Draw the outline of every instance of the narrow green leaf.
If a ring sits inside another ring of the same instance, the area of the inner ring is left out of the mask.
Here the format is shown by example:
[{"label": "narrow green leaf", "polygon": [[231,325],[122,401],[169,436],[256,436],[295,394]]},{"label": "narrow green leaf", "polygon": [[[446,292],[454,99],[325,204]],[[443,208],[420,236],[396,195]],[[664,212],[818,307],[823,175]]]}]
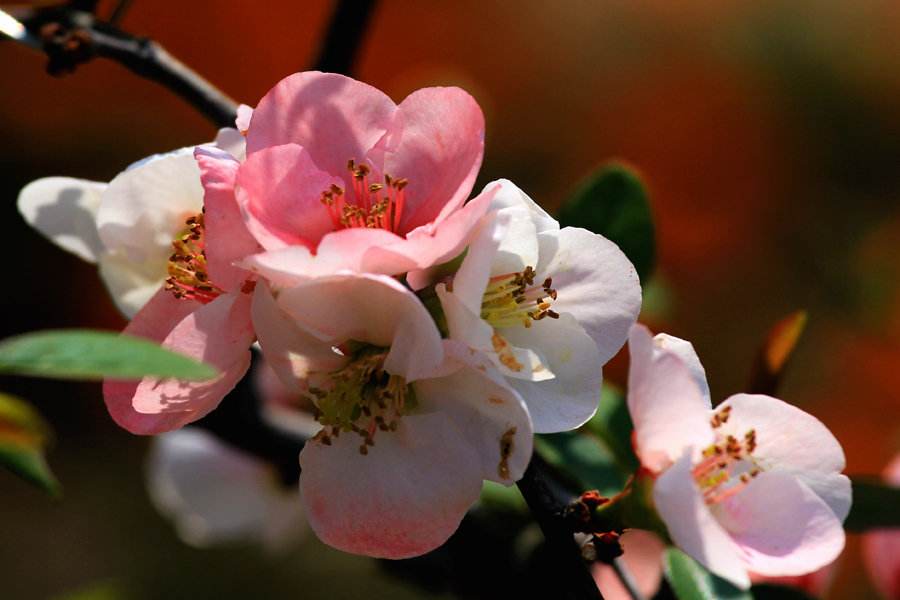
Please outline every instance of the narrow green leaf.
[{"label": "narrow green leaf", "polygon": [[108,332],[89,330],[49,330],[17,336],[0,342],[0,373],[67,379],[100,379],[104,378],[137,379],[148,376],[193,380],[208,380],[218,375],[217,370],[211,366],[163,348],[149,340]]},{"label": "narrow green leaf", "polygon": [[668,548],[665,554],[664,561],[664,573],[676,597],[680,600],[753,600],[751,593],[737,588],[725,580],[715,576],[686,554],[675,548]]},{"label": "narrow green leaf", "polygon": [[26,402],[9,394],[0,393],[0,465],[54,495],[58,494],[60,489],[59,484],[46,462],[44,456],[44,451],[50,436],[50,429],[41,416]]},{"label": "narrow green leaf", "polygon": [[620,163],[611,163],[602,167],[586,178],[562,206],[559,215],[560,225],[581,227],[602,235],[616,243],[634,265],[642,282],[646,282],[655,262],[655,232],[645,186],[636,171]]},{"label": "narrow green leaf", "polygon": [[845,527],[848,531],[859,532],[881,528],[900,528],[900,487],[892,487],[874,478],[868,478],[852,477],[853,503],[849,514],[845,522]]}]

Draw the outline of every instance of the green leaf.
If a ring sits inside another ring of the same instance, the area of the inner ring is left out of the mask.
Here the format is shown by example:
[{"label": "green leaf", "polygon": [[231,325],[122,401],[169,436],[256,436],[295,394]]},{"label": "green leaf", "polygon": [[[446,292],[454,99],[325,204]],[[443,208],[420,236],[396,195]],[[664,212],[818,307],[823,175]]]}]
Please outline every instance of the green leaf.
[{"label": "green leaf", "polygon": [[900,487],[891,487],[874,478],[866,478],[852,477],[853,502],[850,512],[845,522],[845,527],[848,531],[859,532],[881,528],[900,528]]},{"label": "green leaf", "polygon": [[58,482],[50,470],[44,458],[44,451],[50,436],[50,429],[41,416],[26,402],[9,394],[0,393],[0,465],[54,495],[58,495],[60,488]]},{"label": "green leaf", "polygon": [[217,370],[211,366],[166,349],[149,340],[108,332],[89,330],[49,330],[17,336],[0,342],[0,373],[67,379],[100,379],[104,378],[137,379],[147,376],[188,380],[208,380],[218,375]]},{"label": "green leaf", "polygon": [[664,561],[664,573],[676,597],[680,600],[752,600],[753,597],[749,591],[742,591],[723,579],[715,576],[686,554],[675,548],[668,548],[665,554]]},{"label": "green leaf", "polygon": [[601,393],[600,403],[596,414],[583,426],[584,430],[599,438],[615,457],[620,468],[629,473],[636,471],[639,466],[639,462],[633,450],[631,439],[633,426],[627,406],[625,398],[620,390],[610,384],[604,384]]},{"label": "green leaf", "polygon": [[604,496],[611,497],[622,490],[629,475],[622,471],[617,463],[615,456],[602,441],[589,434],[576,431],[560,433],[537,435],[535,441],[536,448],[547,461],[568,476],[583,490],[597,489]]},{"label": "green leaf", "polygon": [[616,243],[634,265],[642,282],[646,282],[655,262],[655,234],[645,186],[636,171],[620,163],[610,163],[600,168],[584,180],[562,206],[559,215],[560,225],[581,227],[602,235]]}]

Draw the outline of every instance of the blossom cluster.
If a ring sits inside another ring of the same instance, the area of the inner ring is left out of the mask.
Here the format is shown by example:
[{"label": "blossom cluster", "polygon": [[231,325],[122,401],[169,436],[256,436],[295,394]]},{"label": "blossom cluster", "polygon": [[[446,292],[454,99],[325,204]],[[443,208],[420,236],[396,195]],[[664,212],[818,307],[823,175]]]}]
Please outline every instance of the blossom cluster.
[{"label": "blossom cluster", "polygon": [[[629,399],[643,471],[656,478],[655,502],[673,540],[716,573],[747,586],[747,571],[788,575],[817,568],[843,546],[841,523],[850,505],[841,449],[817,420],[770,397],[736,395],[713,411],[702,368],[687,342],[666,336],[653,338],[637,322],[642,292],[634,266],[612,241],[582,228],[562,226],[512,182],[498,179],[472,195],[484,151],[484,119],[476,100],[458,88],[421,88],[398,104],[375,88],[340,75],[306,71],[283,79],[253,107],[241,107],[235,129],[223,129],[212,143],[154,156],[134,164],[107,184],[60,177],[41,179],[23,189],[18,204],[27,221],[67,250],[95,263],[119,308],[131,319],[124,333],[145,337],[219,368],[220,376],[206,383],[169,380],[105,381],[103,391],[108,410],[119,425],[136,434],[163,434],[208,415],[247,372],[255,344],[289,394],[281,409],[312,411],[316,431],[301,452],[300,503],[313,531],[325,542],[348,552],[391,558],[416,556],[443,544],[478,497],[484,479],[510,485],[521,478],[532,454],[532,435],[577,429],[595,414],[600,395],[603,367],[632,336]],[[159,458],[185,478],[184,463],[203,471],[205,441],[191,434],[169,444],[197,457],[195,464]],[[228,468],[250,482],[260,476],[257,467],[235,457]],[[284,498],[246,497],[248,519]]]}]

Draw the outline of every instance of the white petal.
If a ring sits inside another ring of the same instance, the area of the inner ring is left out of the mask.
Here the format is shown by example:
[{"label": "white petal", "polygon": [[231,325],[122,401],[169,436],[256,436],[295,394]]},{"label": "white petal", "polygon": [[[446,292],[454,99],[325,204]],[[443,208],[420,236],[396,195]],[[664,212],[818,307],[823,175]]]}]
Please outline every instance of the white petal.
[{"label": "white petal", "polygon": [[235,128],[220,128],[213,143],[218,148],[225,151],[242,163],[246,157],[246,143],[244,135]]},{"label": "white petal", "polygon": [[673,465],[659,476],[654,485],[653,495],[657,511],[665,523],[670,536],[677,546],[711,571],[743,589],[750,588],[750,580],[737,546],[709,510],[693,479],[691,451],[687,451]]},{"label": "white petal", "polygon": [[539,254],[537,231],[531,216],[528,211],[522,208],[509,208],[500,210],[500,214],[508,219],[505,231],[491,266],[491,276],[522,272],[526,266],[537,267]]},{"label": "white petal", "polygon": [[289,542],[300,536],[304,529],[300,499],[297,493],[282,486],[272,467],[232,448],[205,431],[194,428],[186,428],[158,436],[154,441],[148,461],[147,483],[151,499],[160,511],[174,520],[179,535],[186,543],[201,547],[237,541],[254,541]]},{"label": "white petal", "polygon": [[514,345],[534,350],[545,362],[549,370],[555,377],[544,380],[527,381],[520,379],[509,379],[510,385],[520,393],[527,405],[538,433],[550,433],[575,429],[590,419],[597,410],[602,380],[602,365],[596,345],[571,315],[564,314],[558,319],[545,319],[533,322],[531,327],[506,328],[500,331]]},{"label": "white petal", "polygon": [[148,158],[134,165],[114,178],[104,193],[97,217],[99,235],[108,250],[123,252],[129,259],[141,262],[158,260],[171,254],[171,241],[186,228],[185,219],[201,212],[203,195],[199,169],[194,159],[192,147]]},{"label": "white petal", "polygon": [[710,421],[710,407],[708,398],[704,397],[687,365],[674,353],[654,349],[654,344],[649,331],[643,325],[635,325],[631,331],[629,346],[631,361],[628,384],[628,406],[635,429],[636,450],[644,466],[654,471],[661,470],[681,456],[685,449],[692,446],[699,450],[706,447],[715,440]]},{"label": "white petal", "polygon": [[739,492],[712,509],[740,548],[743,558],[749,570],[763,575],[776,576],[800,575],[812,572],[834,561],[844,548],[845,536],[841,523],[826,503],[804,484],[785,472],[772,471],[761,473]]},{"label": "white petal", "polygon": [[839,520],[844,521],[851,505],[851,488],[849,479],[839,473],[845,468],[845,457],[840,443],[821,421],[796,407],[774,398],[762,395],[736,394],[727,399],[721,406],[731,406],[731,414],[727,423],[721,427],[722,433],[743,436],[747,430],[755,429],[757,445],[754,455],[765,469],[786,471],[807,485],[830,506]]},{"label": "white petal", "polygon": [[500,190],[494,198],[491,204],[491,209],[522,208],[526,210],[535,226],[537,233],[559,230],[559,223],[554,219],[517,186],[509,180],[501,179],[487,185],[485,189],[496,184],[500,184]]},{"label": "white petal", "polygon": [[105,249],[97,233],[96,215],[106,183],[102,183],[66,177],[48,177],[31,182],[22,189],[18,198],[18,208],[26,222],[63,249],[73,253],[88,262],[96,262]]},{"label": "white petal", "polygon": [[693,346],[689,341],[663,333],[659,333],[653,339],[655,353],[662,351],[670,352],[678,356],[690,370],[694,379],[705,398],[711,403],[711,397],[705,371]]},{"label": "white petal", "polygon": [[126,317],[131,318],[145,305],[162,286],[167,275],[166,262],[153,261],[141,262],[132,261],[120,254],[103,254],[99,260],[99,273],[117,307]]},{"label": "white petal", "polygon": [[305,281],[279,294],[278,304],[304,329],[337,346],[349,340],[390,348],[384,368],[390,373],[400,375],[410,382],[422,377],[433,371],[443,361],[443,351],[439,332],[430,314],[415,295],[396,280],[388,276],[361,274],[339,274]]},{"label": "white petal", "polygon": [[538,278],[552,277],[552,287],[558,291],[558,298],[553,305],[554,311],[571,313],[597,344],[603,364],[614,356],[626,341],[629,329],[635,322],[641,306],[641,289],[637,274],[632,264],[614,243],[601,236],[579,228],[567,227],[555,232],[546,232],[539,235],[540,251],[540,264],[537,268]]}]

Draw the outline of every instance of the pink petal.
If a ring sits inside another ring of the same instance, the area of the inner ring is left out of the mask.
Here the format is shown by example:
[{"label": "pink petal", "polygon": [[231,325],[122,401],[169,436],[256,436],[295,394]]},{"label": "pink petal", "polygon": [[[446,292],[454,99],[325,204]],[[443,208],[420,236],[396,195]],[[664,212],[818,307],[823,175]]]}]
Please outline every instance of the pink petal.
[{"label": "pink petal", "polygon": [[406,239],[390,245],[373,247],[364,254],[362,265],[363,271],[389,274],[397,274],[409,269],[407,280],[414,289],[420,289],[427,280],[427,274],[412,270],[409,264],[412,260],[416,269],[423,270],[448,261],[461,254],[474,236],[478,222],[485,215],[491,201],[498,188],[492,186],[441,222],[421,227],[408,233]]},{"label": "pink petal", "polygon": [[353,433],[344,433],[327,447],[320,442],[308,442],[299,456],[302,472],[300,483],[301,498],[311,526],[322,541],[343,551],[377,557],[399,559],[423,554],[443,544],[456,529],[465,513],[479,496],[482,485],[480,457],[459,429],[448,425],[447,415],[439,413],[403,416],[395,432],[380,432],[366,456],[359,453],[361,438]]},{"label": "pink petal", "polygon": [[223,373],[211,382],[185,382],[168,379],[145,378],[139,381],[105,380],[103,390],[108,410],[115,421],[130,432],[138,434],[154,434],[175,429],[200,418],[214,409],[245,373],[250,363],[249,347],[255,338],[250,320],[250,299],[248,295],[224,294],[209,304],[201,305],[193,301],[177,300],[168,291],[160,290],[125,329],[123,333],[145,337],[160,342],[163,346],[211,364]]},{"label": "pink petal", "polygon": [[[623,560],[633,576],[639,591],[647,598],[652,598],[658,590],[662,577],[662,557],[665,546],[658,536],[648,531],[633,529],[625,531],[620,540],[624,551]],[[597,561],[592,568],[594,579],[605,600],[631,600],[631,597],[611,567]]]},{"label": "pink petal", "polygon": [[484,117],[476,101],[468,93],[458,88],[422,88],[409,95],[399,106],[389,132],[376,151],[384,151],[384,172],[396,178],[407,178],[409,183],[406,189],[406,206],[401,223],[401,231],[407,232],[435,220],[444,208],[454,210],[462,204],[470,193],[482,161],[484,140]]},{"label": "pink petal", "polygon": [[647,327],[636,325],[631,330],[629,345],[631,360],[628,385],[628,406],[634,425],[637,451],[643,465],[654,471],[660,471],[679,458],[687,447],[701,449],[714,442],[714,434],[709,422],[710,416],[710,407],[708,399],[704,397],[687,365],[674,353],[654,348],[654,342]]},{"label": "pink petal", "polygon": [[287,144],[298,144],[306,149],[317,168],[334,175],[345,175],[348,160],[362,161],[389,128],[397,108],[388,96],[373,87],[338,74],[314,72],[304,72],[289,76],[278,83],[261,99],[253,113],[252,124],[247,134],[247,151],[250,156],[266,148]]},{"label": "pink petal", "polygon": [[325,342],[305,331],[278,306],[267,284],[261,281],[256,285],[252,303],[252,320],[262,351],[267,363],[274,371],[282,382],[291,392],[296,393],[303,389],[301,383],[311,372],[319,371],[330,372],[339,368],[348,360],[334,351],[331,343]]},{"label": "pink petal", "polygon": [[843,521],[849,511],[851,503],[851,488],[849,479],[840,473],[845,465],[844,454],[839,442],[821,421],[796,407],[774,398],[762,395],[736,394],[722,403],[722,407],[731,406],[731,415],[728,422],[721,429],[722,434],[744,435],[749,428],[756,431],[757,447],[754,454],[765,468],[787,472],[805,483],[829,505],[839,520]]},{"label": "pink petal", "polygon": [[669,534],[676,545],[712,572],[728,580],[742,589],[750,588],[750,581],[737,546],[709,510],[693,479],[692,471],[693,463],[690,451],[686,451],[672,466],[658,477],[654,485],[653,495],[657,511],[665,523]]},{"label": "pink petal", "polygon": [[697,385],[704,397],[711,403],[711,398],[705,370],[691,342],[664,333],[660,333],[653,337],[654,347],[661,351],[671,352],[681,358],[690,371]]},{"label": "pink petal", "polygon": [[814,571],[834,561],[843,549],[846,538],[841,523],[825,502],[808,487],[787,473],[775,471],[767,471],[754,478],[743,490],[713,508],[714,512],[740,548],[743,559],[748,569],[760,574],[773,576],[800,575]]},{"label": "pink petal", "polygon": [[243,269],[238,268],[232,265],[244,257],[258,252],[262,249],[246,228],[234,194],[235,180],[240,163],[229,154],[216,148],[200,146],[195,150],[194,155],[200,168],[201,182],[204,188],[204,199],[205,251],[210,279],[217,286],[226,290],[236,290],[247,278],[250,274]]},{"label": "pink petal", "polygon": [[885,599],[895,599],[900,598],[900,530],[894,529],[886,529],[873,531],[864,535],[862,541],[862,549],[865,567],[873,583]]},{"label": "pink petal", "polygon": [[236,194],[249,230],[262,246],[269,250],[278,249],[289,245],[300,244],[314,249],[323,235],[332,230],[334,225],[327,209],[321,202],[321,195],[333,184],[344,187],[343,180],[332,176],[316,167],[306,149],[296,144],[286,144],[262,149],[248,156],[247,160],[239,169],[236,180],[237,190]]},{"label": "pink petal", "polygon": [[415,294],[391,277],[366,274],[340,274],[308,280],[279,294],[278,304],[303,329],[336,346],[350,340],[391,348],[385,362],[385,370],[413,381],[430,373],[443,361],[443,351],[438,330],[431,316]]}]

